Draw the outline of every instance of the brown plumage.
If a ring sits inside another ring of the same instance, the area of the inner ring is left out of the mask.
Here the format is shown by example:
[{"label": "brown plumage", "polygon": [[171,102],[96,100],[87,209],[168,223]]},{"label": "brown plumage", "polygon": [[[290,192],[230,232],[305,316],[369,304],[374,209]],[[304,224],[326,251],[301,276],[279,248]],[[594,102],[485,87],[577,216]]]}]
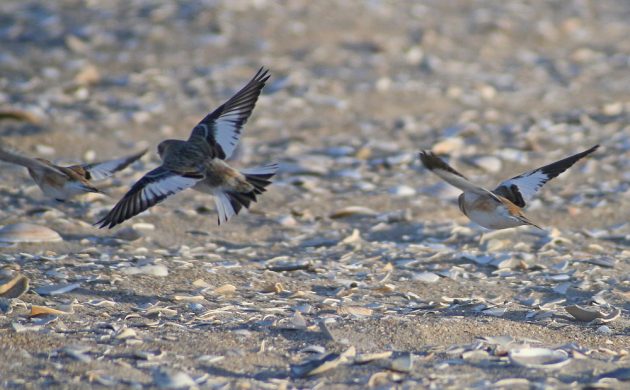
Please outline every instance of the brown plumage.
[{"label": "brown plumage", "polygon": [[471,220],[484,227],[491,229],[501,229],[525,225],[530,225],[541,229],[525,216],[522,208],[531,197],[548,181],[565,171],[579,160],[597,149],[597,145],[585,151],[520,175],[501,183],[493,192],[474,184],[433,153],[426,151],[422,151],[419,156],[423,165],[445,181],[463,191],[458,200],[459,209]]},{"label": "brown plumage", "polygon": [[93,180],[101,180],[125,168],[143,155],[146,150],[127,157],[96,163],[69,166],[65,167],[54,164],[46,159],[25,157],[21,152],[5,145],[0,145],[0,160],[20,165],[26,167],[30,175],[45,195],[60,201],[64,201],[78,195],[90,192],[104,193],[90,182]]}]

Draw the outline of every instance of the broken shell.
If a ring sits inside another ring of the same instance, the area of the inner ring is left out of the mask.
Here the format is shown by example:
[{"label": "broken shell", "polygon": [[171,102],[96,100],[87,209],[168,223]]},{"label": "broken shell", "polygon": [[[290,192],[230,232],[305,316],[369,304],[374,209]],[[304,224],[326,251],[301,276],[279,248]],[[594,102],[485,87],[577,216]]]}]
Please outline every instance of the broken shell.
[{"label": "broken shell", "polygon": [[393,353],[392,351],[385,351],[387,352],[373,353],[369,353],[361,354],[357,355],[353,362],[356,364],[363,364],[368,363],[372,361],[389,358]]},{"label": "broken shell", "polygon": [[53,315],[60,315],[69,314],[69,313],[64,311],[44,306],[31,305],[31,311],[30,316],[33,317],[33,316],[46,315],[52,314]]},{"label": "broken shell", "polygon": [[21,242],[55,242],[62,241],[62,237],[55,231],[49,228],[43,226],[27,223],[17,223],[15,224],[6,225],[0,229],[0,242],[18,243]]},{"label": "broken shell", "polygon": [[357,306],[340,306],[338,309],[338,314],[342,315],[344,314],[348,314],[353,315],[359,317],[370,316],[373,314],[373,310],[369,308]]},{"label": "broken shell", "polygon": [[526,347],[524,348],[513,349],[509,351],[508,356],[513,363],[522,366],[532,368],[537,368],[556,369],[562,367],[570,362],[569,356],[567,352],[563,350],[554,350],[546,348],[536,348]]},{"label": "broken shell", "polygon": [[413,361],[411,353],[406,352],[399,357],[392,360],[389,367],[392,370],[400,372],[410,372],[413,367]]},{"label": "broken shell", "polygon": [[332,353],[327,355],[320,359],[313,360],[297,365],[291,367],[292,376],[301,377],[317,375],[335,368],[341,364],[348,362],[356,355],[356,350],[354,346],[351,346],[350,348],[341,354]]},{"label": "broken shell", "polygon": [[608,322],[612,321],[616,319],[620,316],[621,312],[619,309],[613,309],[610,313],[606,313],[594,307],[590,308],[583,307],[576,305],[566,306],[565,309],[568,313],[576,319],[581,321],[589,322],[599,318],[603,322]]},{"label": "broken shell", "polygon": [[9,281],[1,285],[0,286],[0,297],[5,298],[18,298],[28,291],[29,287],[29,279],[22,275],[18,275]]},{"label": "broken shell", "polygon": [[343,208],[334,212],[330,214],[330,219],[336,219],[349,217],[356,216],[373,216],[377,215],[376,211],[366,207],[360,206],[349,206],[344,208]]},{"label": "broken shell", "polygon": [[230,295],[236,292],[236,287],[230,284],[226,284],[219,287],[214,290],[214,293],[220,295]]}]

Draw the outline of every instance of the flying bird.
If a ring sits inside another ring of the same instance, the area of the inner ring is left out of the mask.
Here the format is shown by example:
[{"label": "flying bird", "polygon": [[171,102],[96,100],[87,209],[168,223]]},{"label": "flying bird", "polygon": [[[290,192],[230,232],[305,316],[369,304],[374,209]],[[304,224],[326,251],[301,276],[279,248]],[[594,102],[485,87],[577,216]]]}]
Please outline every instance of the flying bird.
[{"label": "flying bird", "polygon": [[420,152],[420,160],[425,167],[445,181],[463,191],[458,200],[460,210],[472,221],[488,229],[502,229],[525,225],[541,228],[529,220],[523,213],[523,209],[536,193],[547,182],[568,169],[578,161],[596,150],[600,145],[596,145],[587,150],[550,164],[527,172],[504,181],[491,191],[474,184],[438,157],[434,153],[426,151]]},{"label": "flying bird", "polygon": [[226,222],[244,207],[248,208],[270,183],[278,168],[277,163],[238,171],[224,160],[232,155],[240,138],[242,129],[250,116],[261,92],[269,76],[268,70],[261,68],[245,86],[226,102],[205,117],[194,127],[188,140],[164,140],[158,146],[158,153],[162,161],[161,166],[145,174],[102,219],[94,224],[100,228],[111,228],[161,202],[170,196],[188,188],[213,195],[218,215],[218,225]]},{"label": "flying bird", "polygon": [[59,166],[45,159],[28,157],[11,147],[6,146],[0,141],[0,160],[20,165],[26,167],[30,175],[45,195],[60,201],[65,201],[78,195],[90,192],[103,193],[100,189],[96,188],[91,182],[102,180],[127,167],[145,154],[146,150],[129,156],[101,162],[66,166]]}]

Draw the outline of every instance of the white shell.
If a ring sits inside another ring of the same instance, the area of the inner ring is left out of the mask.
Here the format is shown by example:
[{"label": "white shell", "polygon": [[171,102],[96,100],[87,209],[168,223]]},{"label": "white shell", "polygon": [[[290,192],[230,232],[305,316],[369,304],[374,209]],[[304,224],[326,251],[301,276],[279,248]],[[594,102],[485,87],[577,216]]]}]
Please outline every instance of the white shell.
[{"label": "white shell", "polygon": [[18,243],[21,242],[53,242],[62,241],[62,237],[55,231],[49,228],[43,226],[27,223],[17,223],[15,224],[6,225],[0,229],[0,242]]},{"label": "white shell", "polygon": [[541,368],[554,369],[559,368],[569,363],[570,361],[567,351],[561,350],[554,350],[546,348],[537,348],[525,347],[523,348],[513,349],[509,351],[510,360],[515,364],[531,368]]}]

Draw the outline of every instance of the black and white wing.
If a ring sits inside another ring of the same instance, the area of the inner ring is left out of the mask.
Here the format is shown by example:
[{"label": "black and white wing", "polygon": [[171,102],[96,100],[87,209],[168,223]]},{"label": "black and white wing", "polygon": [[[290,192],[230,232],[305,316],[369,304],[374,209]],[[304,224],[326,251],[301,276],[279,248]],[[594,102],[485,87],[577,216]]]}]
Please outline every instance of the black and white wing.
[{"label": "black and white wing", "polygon": [[146,149],[133,155],[116,159],[100,162],[80,165],[80,167],[84,169],[86,179],[94,181],[102,180],[111,176],[115,173],[126,168],[128,166],[142,157],[147,151]]},{"label": "black and white wing", "polygon": [[498,195],[503,196],[519,207],[524,207],[533,197],[538,190],[547,182],[565,171],[573,165],[579,160],[596,150],[600,145],[597,145],[587,150],[545,166],[527,172],[502,182],[493,192]]},{"label": "black and white wing", "polygon": [[211,145],[216,145],[217,157],[223,159],[229,158],[232,154],[238,143],[240,138],[242,128],[250,116],[252,112],[263,87],[270,76],[268,70],[261,67],[254,77],[238,92],[226,102],[205,117],[193,130],[190,138],[199,136],[203,137]]},{"label": "black and white wing", "polygon": [[200,180],[204,178],[203,174],[195,173],[179,173],[172,171],[161,166],[148,173],[132,186],[132,187],[104,218],[94,224],[100,228],[106,227],[111,228],[140,213],[165,199],[169,196],[193,186]]},{"label": "black and white wing", "polygon": [[421,151],[419,155],[421,161],[424,166],[432,172],[448,183],[458,188],[463,191],[471,192],[482,195],[490,195],[495,198],[496,198],[491,192],[470,182],[467,178],[458,172],[433,153],[429,151]]}]

